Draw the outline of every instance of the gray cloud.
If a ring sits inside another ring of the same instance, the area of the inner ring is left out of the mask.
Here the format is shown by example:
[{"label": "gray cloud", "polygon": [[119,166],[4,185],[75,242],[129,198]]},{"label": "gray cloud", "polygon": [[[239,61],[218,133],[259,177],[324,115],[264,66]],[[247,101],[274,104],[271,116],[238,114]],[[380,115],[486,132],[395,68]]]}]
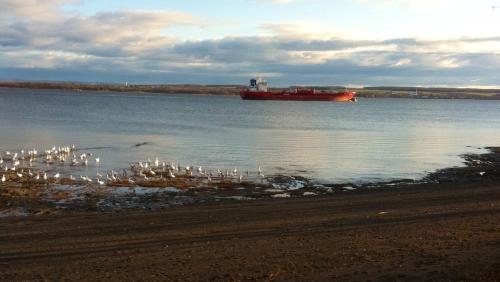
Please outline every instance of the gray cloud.
[{"label": "gray cloud", "polygon": [[35,0],[20,1],[0,0],[0,4],[11,10],[0,10],[0,79],[26,79],[104,81],[129,81],[153,83],[245,83],[248,76],[258,73],[269,76],[272,83],[279,85],[299,84],[416,85],[470,85],[473,81],[486,85],[500,85],[500,80],[496,74],[500,71],[500,37],[484,38],[463,38],[448,40],[419,40],[412,38],[397,38],[386,40],[351,40],[340,38],[304,38],[279,34],[266,36],[230,37],[214,40],[182,41],[168,34],[170,28],[184,25],[199,26],[202,21],[190,15],[173,11],[126,11],[104,12],[86,16],[61,11],[60,6],[74,1],[54,0],[44,1],[44,5],[34,5]]}]

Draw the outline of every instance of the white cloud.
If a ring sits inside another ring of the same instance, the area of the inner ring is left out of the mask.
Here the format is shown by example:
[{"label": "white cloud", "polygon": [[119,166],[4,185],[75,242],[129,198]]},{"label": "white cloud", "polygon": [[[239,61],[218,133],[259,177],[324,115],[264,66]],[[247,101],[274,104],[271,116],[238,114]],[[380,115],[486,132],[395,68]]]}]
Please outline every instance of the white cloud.
[{"label": "white cloud", "polygon": [[[174,11],[113,11],[84,15],[61,10],[61,5],[70,4],[74,1],[48,0],[37,6],[37,0],[20,1],[0,0],[11,11],[0,10],[0,73],[10,74],[15,72],[1,71],[16,66],[22,74],[26,70],[42,70],[47,74],[60,75],[64,77],[69,73],[86,73],[90,76],[105,79],[116,79],[120,77],[150,79],[176,74],[182,80],[219,77],[240,79],[250,73],[266,73],[278,79],[307,78],[312,82],[325,81],[355,84],[375,83],[400,84],[410,77],[410,83],[461,83],[480,76],[483,84],[500,84],[496,75],[500,70],[500,37],[458,37],[450,39],[426,40],[411,38],[395,38],[387,40],[361,40],[353,39],[331,27],[311,21],[273,22],[261,24],[261,36],[227,37],[215,40],[183,41],[169,34],[170,28],[181,26],[199,26],[203,24],[199,19],[185,13]],[[412,1],[395,1],[407,5]],[[79,80],[82,76],[77,76],[72,80]]]}]

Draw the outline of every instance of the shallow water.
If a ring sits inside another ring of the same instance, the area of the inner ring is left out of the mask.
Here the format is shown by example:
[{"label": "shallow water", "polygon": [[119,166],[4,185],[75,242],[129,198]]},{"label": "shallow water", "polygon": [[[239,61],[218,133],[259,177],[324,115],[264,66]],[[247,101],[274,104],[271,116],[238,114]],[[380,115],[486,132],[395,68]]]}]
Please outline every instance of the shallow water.
[{"label": "shallow water", "polygon": [[[385,99],[361,99],[356,103],[295,102],[271,101],[244,101],[237,97],[185,95],[128,94],[41,90],[0,89],[0,151],[36,148],[40,150],[54,146],[76,144],[82,148],[90,148],[94,155],[101,157],[101,169],[124,168],[131,162],[155,158],[187,165],[255,171],[260,165],[266,174],[295,174],[330,182],[385,180],[397,178],[418,178],[435,169],[462,164],[459,154],[477,151],[477,147],[500,145],[500,101]],[[148,143],[138,147],[133,145],[143,142]]]}]

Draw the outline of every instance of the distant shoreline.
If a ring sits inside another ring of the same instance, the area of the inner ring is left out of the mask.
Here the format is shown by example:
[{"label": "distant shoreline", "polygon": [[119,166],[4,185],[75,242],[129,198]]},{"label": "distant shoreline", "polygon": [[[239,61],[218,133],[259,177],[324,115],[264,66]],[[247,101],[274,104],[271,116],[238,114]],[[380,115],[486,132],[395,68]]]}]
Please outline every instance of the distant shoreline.
[{"label": "distant shoreline", "polygon": [[[0,81],[0,88],[36,89],[39,90],[59,90],[82,91],[111,92],[120,92],[127,93],[136,92],[160,94],[190,94],[209,95],[236,96],[247,86],[239,85],[207,85],[185,84],[159,84],[155,85],[143,84],[132,84],[128,85],[124,84],[86,83],[60,82],[36,82]],[[350,88],[348,89],[357,92],[357,97],[374,98],[405,98],[428,99],[464,99],[487,100],[500,100],[500,89],[447,88],[403,87],[388,87],[382,86],[380,87]],[[332,91],[344,90],[344,87],[336,86],[305,86],[305,88],[314,88],[319,90]],[[286,88],[274,88],[271,90],[282,90]]]}]

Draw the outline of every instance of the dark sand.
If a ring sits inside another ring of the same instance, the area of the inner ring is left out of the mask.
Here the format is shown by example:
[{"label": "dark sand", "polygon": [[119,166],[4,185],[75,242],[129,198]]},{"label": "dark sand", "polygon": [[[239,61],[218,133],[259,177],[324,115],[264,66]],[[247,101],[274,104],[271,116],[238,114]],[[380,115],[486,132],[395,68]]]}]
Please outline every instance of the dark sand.
[{"label": "dark sand", "polygon": [[23,218],[5,218],[0,220],[0,281],[33,280],[103,280],[122,281],[126,280],[199,281],[367,281],[500,281],[500,185],[496,180],[471,183],[423,184],[403,188],[351,191],[310,198],[270,199],[245,202],[227,202],[195,205],[152,211],[130,211],[110,213],[86,212],[72,212]]}]

